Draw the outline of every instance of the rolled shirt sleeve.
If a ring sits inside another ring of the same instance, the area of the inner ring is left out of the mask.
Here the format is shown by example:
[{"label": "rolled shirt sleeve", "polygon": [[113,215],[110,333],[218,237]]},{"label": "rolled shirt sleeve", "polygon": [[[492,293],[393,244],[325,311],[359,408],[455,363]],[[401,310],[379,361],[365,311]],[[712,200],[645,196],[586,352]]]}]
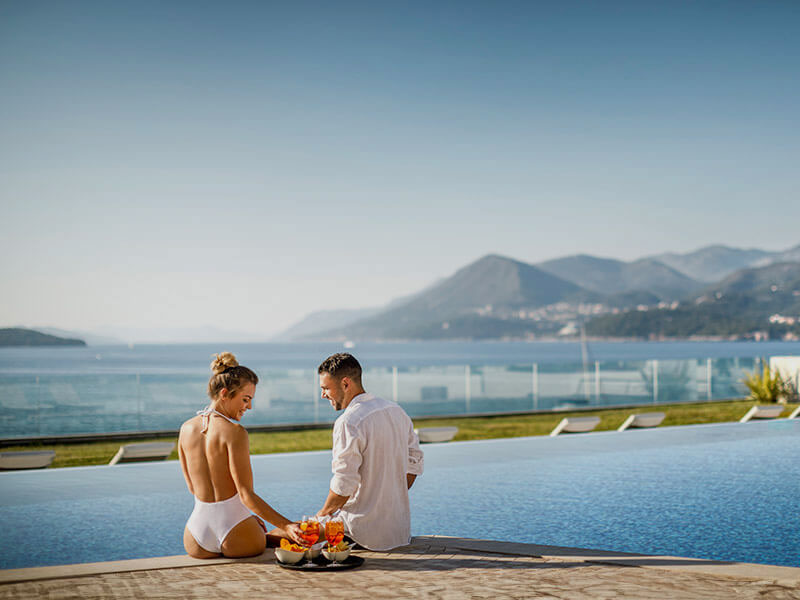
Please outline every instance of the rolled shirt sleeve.
[{"label": "rolled shirt sleeve", "polygon": [[419,446],[419,441],[418,436],[413,429],[413,424],[409,429],[408,452],[408,458],[407,473],[418,476],[422,474],[424,469],[424,455]]},{"label": "rolled shirt sleeve", "polygon": [[360,467],[362,462],[362,440],[357,428],[350,423],[337,422],[333,432],[332,467],[333,474],[330,485],[331,491],[341,496],[353,496],[358,489],[361,483]]}]

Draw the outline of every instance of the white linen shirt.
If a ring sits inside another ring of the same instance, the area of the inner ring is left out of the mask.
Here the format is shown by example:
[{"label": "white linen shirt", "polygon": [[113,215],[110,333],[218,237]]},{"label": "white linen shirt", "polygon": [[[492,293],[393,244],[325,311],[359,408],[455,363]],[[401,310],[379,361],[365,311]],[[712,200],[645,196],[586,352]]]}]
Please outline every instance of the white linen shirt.
[{"label": "white linen shirt", "polygon": [[355,541],[368,549],[381,551],[408,544],[410,540],[410,509],[406,474],[421,475],[424,467],[424,458],[410,418],[398,404],[364,393],[353,398],[343,414],[338,417],[333,427],[333,450],[331,490],[338,495],[350,497],[340,511],[346,530]]}]

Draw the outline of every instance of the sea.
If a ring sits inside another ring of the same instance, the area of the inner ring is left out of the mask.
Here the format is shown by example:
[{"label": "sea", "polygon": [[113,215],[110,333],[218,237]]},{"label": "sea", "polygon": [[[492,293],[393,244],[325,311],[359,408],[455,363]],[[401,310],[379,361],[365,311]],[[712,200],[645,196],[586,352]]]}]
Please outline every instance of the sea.
[{"label": "sea", "polygon": [[188,417],[209,402],[204,393],[214,353],[233,351],[241,363],[254,369],[261,377],[252,413],[248,413],[245,424],[260,425],[333,422],[336,413],[319,397],[315,368],[328,355],[345,350],[355,355],[364,367],[366,389],[400,402],[413,417],[513,412],[594,406],[627,405],[721,399],[743,394],[742,374],[757,367],[759,360],[775,356],[800,356],[800,342],[722,342],[700,341],[650,342],[526,342],[520,341],[434,342],[335,343],[243,343],[13,348],[0,348],[0,439],[91,433],[175,430]]}]

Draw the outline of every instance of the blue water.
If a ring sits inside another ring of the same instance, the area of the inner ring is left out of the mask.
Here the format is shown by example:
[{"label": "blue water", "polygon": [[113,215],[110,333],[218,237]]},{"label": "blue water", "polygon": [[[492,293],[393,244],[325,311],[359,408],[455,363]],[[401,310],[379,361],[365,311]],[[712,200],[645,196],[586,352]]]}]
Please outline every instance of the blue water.
[{"label": "blue water", "polygon": [[[800,486],[800,421],[782,421],[675,427],[652,430],[598,433],[554,438],[536,437],[424,446],[426,470],[411,490],[413,535],[438,534],[586,548],[783,565],[800,567],[800,517],[797,508]],[[182,554],[182,529],[193,505],[176,462],[9,473],[0,473],[0,521],[9,525],[0,529],[0,568],[11,568]],[[325,499],[330,472],[329,451],[252,457],[257,492],[281,512],[294,519],[319,508]]]}]

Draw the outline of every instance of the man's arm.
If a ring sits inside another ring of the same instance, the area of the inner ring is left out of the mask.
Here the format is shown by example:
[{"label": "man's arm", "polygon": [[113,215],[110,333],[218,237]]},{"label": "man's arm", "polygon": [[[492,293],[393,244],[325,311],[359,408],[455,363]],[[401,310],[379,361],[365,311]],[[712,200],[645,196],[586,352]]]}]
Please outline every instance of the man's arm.
[{"label": "man's arm", "polygon": [[361,481],[360,468],[362,461],[360,437],[357,429],[346,423],[337,421],[333,431],[332,466],[333,475],[330,484],[329,493],[323,506],[318,512],[318,516],[327,516],[340,509],[356,492]]},{"label": "man's arm", "polygon": [[330,490],[328,496],[323,506],[316,515],[319,516],[327,516],[339,510],[348,500],[350,496],[342,496]]}]

